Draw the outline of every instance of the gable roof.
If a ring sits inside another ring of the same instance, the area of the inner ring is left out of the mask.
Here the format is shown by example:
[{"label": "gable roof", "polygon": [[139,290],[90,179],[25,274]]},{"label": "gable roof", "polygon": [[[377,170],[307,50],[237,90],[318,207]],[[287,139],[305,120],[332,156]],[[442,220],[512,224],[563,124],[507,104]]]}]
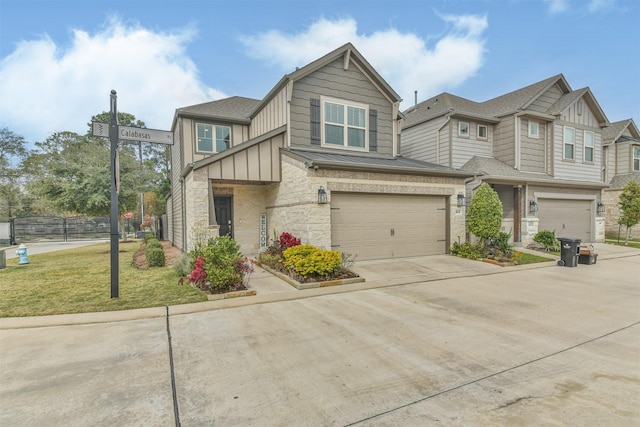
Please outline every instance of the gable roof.
[{"label": "gable roof", "polygon": [[550,116],[558,115],[573,103],[584,97],[589,106],[599,118],[600,125],[608,125],[608,120],[588,87],[573,92],[563,74],[559,74],[522,88],[483,102],[476,102],[450,94],[446,92],[425,101],[405,111],[406,118],[402,128],[406,129],[445,114],[452,116],[462,116],[473,117],[490,122],[497,122],[500,117],[526,110],[535,101],[556,84],[564,94],[561,98],[544,113]]},{"label": "gable roof", "polygon": [[377,72],[351,43],[347,43],[340,47],[320,58],[300,68],[291,73],[284,75],[281,79],[261,101],[256,107],[251,115],[254,116],[265,105],[286,85],[301,79],[336,60],[343,57],[346,67],[350,62],[354,62],[367,78],[383,93],[393,102],[402,102],[401,98],[381,76]]},{"label": "gable roof", "polygon": [[260,102],[260,100],[237,96],[226,98],[214,101],[185,107],[177,109],[174,116],[174,122],[172,128],[175,124],[178,116],[214,120],[227,121],[245,124],[250,124],[250,114]]},{"label": "gable roof", "polygon": [[603,130],[603,144],[606,145],[612,144],[618,141],[621,137],[625,130],[629,129],[629,132],[633,135],[634,139],[640,140],[640,132],[633,119],[628,119],[612,123],[609,127],[608,127]]}]

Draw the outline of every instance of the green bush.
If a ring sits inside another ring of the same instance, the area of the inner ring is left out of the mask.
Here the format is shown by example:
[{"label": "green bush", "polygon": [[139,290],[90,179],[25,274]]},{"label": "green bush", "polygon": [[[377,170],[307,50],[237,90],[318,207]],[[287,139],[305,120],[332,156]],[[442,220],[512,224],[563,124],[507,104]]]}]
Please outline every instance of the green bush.
[{"label": "green bush", "polygon": [[236,288],[243,282],[243,273],[239,267],[243,259],[238,245],[233,239],[228,236],[222,236],[210,239],[205,246],[200,246],[188,254],[193,261],[201,257],[204,259],[203,267],[207,275],[207,280],[212,291],[224,291]]},{"label": "green bush", "polygon": [[482,183],[471,199],[467,214],[467,220],[468,230],[475,235],[484,240],[497,237],[501,227],[502,222],[503,210],[502,204],[496,191],[487,183]]},{"label": "green bush", "polygon": [[146,232],[144,235],[144,239],[146,243],[149,239],[156,239],[156,236],[151,232]]},{"label": "green bush", "polygon": [[192,270],[193,261],[191,259],[188,255],[182,255],[178,260],[174,262],[174,269],[179,276],[188,276]]},{"label": "green bush", "polygon": [[499,259],[510,260],[513,256],[513,246],[510,242],[511,237],[511,233],[499,232],[497,236],[493,238],[489,239],[488,249],[490,254],[494,256],[494,258]]},{"label": "green bush", "polygon": [[165,265],[165,256],[163,248],[150,248],[152,249],[147,249],[146,254],[147,264],[151,267],[161,267]]},{"label": "green bush", "polygon": [[538,243],[541,244],[546,252],[553,251],[560,251],[560,244],[555,235],[555,230],[541,230],[534,236],[533,240]]},{"label": "green bush", "polygon": [[468,242],[462,243],[454,242],[450,250],[451,254],[469,259],[476,260],[487,256],[487,252],[485,248],[481,243],[475,244]]},{"label": "green bush", "polygon": [[155,238],[153,238],[146,241],[146,249],[148,250],[154,248],[163,248],[163,246],[160,241]]},{"label": "green bush", "polygon": [[290,247],[283,252],[284,262],[284,266],[305,278],[316,276],[328,276],[342,267],[342,257],[339,251],[326,250],[307,244]]}]

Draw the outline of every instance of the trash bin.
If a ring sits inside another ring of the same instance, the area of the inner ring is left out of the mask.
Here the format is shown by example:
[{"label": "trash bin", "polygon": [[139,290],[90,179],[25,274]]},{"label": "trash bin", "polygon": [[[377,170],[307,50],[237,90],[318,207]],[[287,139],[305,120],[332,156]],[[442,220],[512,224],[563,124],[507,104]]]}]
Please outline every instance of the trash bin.
[{"label": "trash bin", "polygon": [[0,269],[5,269],[6,267],[6,256],[5,251],[4,249],[0,249]]},{"label": "trash bin", "polygon": [[573,267],[577,267],[578,263],[579,253],[579,248],[581,241],[580,239],[570,238],[556,238],[560,241],[561,251],[561,258],[558,262],[559,266]]}]

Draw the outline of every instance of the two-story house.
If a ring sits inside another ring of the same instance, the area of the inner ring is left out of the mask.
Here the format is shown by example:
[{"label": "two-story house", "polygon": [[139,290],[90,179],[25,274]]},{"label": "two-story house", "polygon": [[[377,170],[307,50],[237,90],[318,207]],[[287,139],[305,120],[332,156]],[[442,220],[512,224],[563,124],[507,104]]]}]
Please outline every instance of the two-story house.
[{"label": "two-story house", "polygon": [[482,182],[490,183],[499,195],[504,208],[503,229],[512,232],[515,243],[529,244],[539,230],[555,230],[557,236],[579,238],[587,243],[604,240],[604,220],[602,216],[601,190],[607,186],[602,177],[602,153],[603,131],[610,124],[589,88],[572,90],[563,75],[558,75],[484,102],[476,102],[446,93],[442,93],[407,110],[402,132],[402,151],[405,156],[473,172],[475,178],[468,180],[466,189],[467,202]]},{"label": "two-story house", "polygon": [[618,221],[620,214],[618,203],[620,194],[625,185],[631,181],[640,182],[640,132],[633,119],[629,119],[612,123],[603,133],[603,169],[604,181],[610,185],[603,192],[603,202],[606,208],[605,212],[606,224],[606,233],[612,236],[616,236],[620,230],[624,236],[626,232],[625,228],[619,229]]},{"label": "two-story house", "polygon": [[176,110],[172,127],[175,140],[172,149],[172,191],[167,203],[169,241],[184,251],[190,250],[197,235],[231,235],[248,255],[256,254],[282,232],[290,232],[307,243],[356,255],[358,260],[447,253],[452,240],[465,239],[464,207],[459,206],[468,173],[451,167],[399,156],[400,97],[351,44],[346,44],[321,58],[284,76],[262,100],[233,97]]}]

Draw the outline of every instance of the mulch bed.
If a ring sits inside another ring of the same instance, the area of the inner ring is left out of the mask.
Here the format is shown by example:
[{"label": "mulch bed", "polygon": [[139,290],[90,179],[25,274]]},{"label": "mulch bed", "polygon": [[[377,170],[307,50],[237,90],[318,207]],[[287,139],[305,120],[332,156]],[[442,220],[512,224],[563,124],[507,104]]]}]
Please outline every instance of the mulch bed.
[{"label": "mulch bed", "polygon": [[[179,249],[172,245],[170,241],[161,241],[165,255],[166,266],[171,267],[175,261],[177,259],[183,254]],[[135,252],[132,263],[134,267],[144,270],[148,269],[149,267],[147,263],[145,252],[146,247],[146,243],[143,241],[141,244],[139,249]]]}]

